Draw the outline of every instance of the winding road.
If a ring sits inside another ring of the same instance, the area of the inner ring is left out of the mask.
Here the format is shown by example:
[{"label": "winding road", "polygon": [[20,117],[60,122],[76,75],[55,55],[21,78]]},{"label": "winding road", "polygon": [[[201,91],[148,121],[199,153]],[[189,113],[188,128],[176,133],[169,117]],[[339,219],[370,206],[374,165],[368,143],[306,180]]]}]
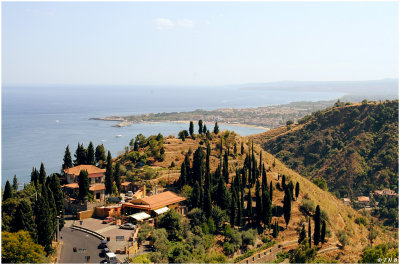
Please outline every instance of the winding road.
[{"label": "winding road", "polygon": [[[62,245],[59,262],[57,263],[85,263],[85,255],[90,256],[90,263],[94,263],[96,264],[100,263],[105,259],[102,257],[100,257],[101,249],[97,248],[100,243],[100,239],[86,233],[76,230],[74,230],[68,227],[64,227],[61,233],[63,245]],[[77,252],[72,251],[75,246],[77,248]]]}]

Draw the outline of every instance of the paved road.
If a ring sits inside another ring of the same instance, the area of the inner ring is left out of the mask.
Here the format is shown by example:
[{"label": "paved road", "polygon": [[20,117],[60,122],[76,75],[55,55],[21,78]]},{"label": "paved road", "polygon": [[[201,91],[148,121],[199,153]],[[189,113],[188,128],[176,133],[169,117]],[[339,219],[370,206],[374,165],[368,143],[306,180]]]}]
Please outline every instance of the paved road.
[{"label": "paved road", "polygon": [[[99,255],[101,250],[97,248],[100,242],[100,239],[86,233],[66,227],[64,227],[61,233],[63,243],[61,251],[60,259],[58,263],[85,263],[85,257],[86,255],[90,256],[90,263],[100,263],[105,259]],[[73,247],[77,247],[78,251],[73,253]]]}]

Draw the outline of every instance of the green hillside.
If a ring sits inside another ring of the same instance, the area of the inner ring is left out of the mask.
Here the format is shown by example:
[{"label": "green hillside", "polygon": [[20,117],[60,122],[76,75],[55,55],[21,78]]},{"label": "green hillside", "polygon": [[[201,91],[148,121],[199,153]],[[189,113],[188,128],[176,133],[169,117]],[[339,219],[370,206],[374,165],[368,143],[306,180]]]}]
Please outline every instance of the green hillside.
[{"label": "green hillside", "polygon": [[326,182],[328,189],[338,197],[368,195],[376,189],[389,188],[398,191],[398,100],[374,103],[346,104],[336,103],[334,107],[322,111],[318,111],[301,119],[298,124],[286,129],[278,128],[276,133],[269,131],[267,136],[256,137],[265,150],[273,154],[287,165],[301,174],[310,178],[324,188]]}]

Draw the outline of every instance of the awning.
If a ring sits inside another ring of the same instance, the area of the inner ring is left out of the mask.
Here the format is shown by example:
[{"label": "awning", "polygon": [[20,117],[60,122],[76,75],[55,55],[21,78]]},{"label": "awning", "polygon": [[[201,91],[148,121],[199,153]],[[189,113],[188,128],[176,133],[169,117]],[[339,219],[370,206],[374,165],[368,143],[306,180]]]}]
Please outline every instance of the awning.
[{"label": "awning", "polygon": [[133,218],[138,221],[141,221],[150,217],[151,217],[150,215],[144,212],[140,212],[140,213],[133,214],[129,216],[129,217]]},{"label": "awning", "polygon": [[170,210],[169,209],[168,207],[164,207],[156,210],[153,211],[155,212],[159,215],[164,213]]}]

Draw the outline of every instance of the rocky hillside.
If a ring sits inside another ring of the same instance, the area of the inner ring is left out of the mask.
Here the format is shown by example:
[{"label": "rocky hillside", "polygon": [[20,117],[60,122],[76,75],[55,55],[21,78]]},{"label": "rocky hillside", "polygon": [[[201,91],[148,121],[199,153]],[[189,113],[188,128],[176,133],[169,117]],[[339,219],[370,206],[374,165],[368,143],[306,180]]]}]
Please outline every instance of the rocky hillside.
[{"label": "rocky hillside", "polygon": [[[321,189],[310,181],[289,168],[275,157],[265,151],[258,145],[254,143],[254,151],[258,161],[261,152],[263,162],[268,170],[268,184],[271,180],[274,188],[272,204],[277,208],[283,207],[284,191],[278,188],[282,180],[280,176],[285,175],[287,183],[291,181],[300,185],[299,197],[292,202],[292,212],[290,221],[287,229],[283,213],[275,213],[272,218],[272,223],[278,222],[281,231],[276,239],[278,244],[282,244],[281,252],[285,253],[299,246],[297,242],[302,224],[307,224],[308,217],[312,217],[315,211],[315,207],[319,205],[327,224],[327,241],[320,249],[316,258],[323,262],[357,263],[360,258],[364,248],[369,244],[368,237],[368,228],[365,224],[371,224],[375,221],[370,217],[364,217],[350,207],[346,206],[338,199],[330,193]],[[137,151],[130,150],[118,157],[113,161],[123,164],[126,178],[145,183],[150,187],[155,184],[166,186],[179,178],[180,166],[184,160],[185,154],[189,152],[192,163],[194,151],[201,145],[205,148],[204,139],[200,138],[194,139],[188,138],[184,141],[171,137],[163,139],[162,149],[164,154],[162,159],[147,158],[147,165],[138,169],[136,157],[144,155],[151,148],[145,146]],[[212,133],[212,140],[209,141],[211,149],[210,166],[212,172],[214,172],[221,160],[220,144],[223,143],[223,150],[231,149],[228,163],[231,180],[235,175],[236,168],[243,166],[246,155],[249,151],[249,139],[237,135],[231,132],[223,132],[216,135]],[[223,246],[224,238],[223,234],[216,234],[214,238],[214,243],[207,251],[206,255],[218,253],[223,253]],[[378,236],[374,243],[387,242],[395,242],[396,238],[389,232],[376,227],[374,231],[378,232]],[[271,230],[267,229],[258,234],[254,249],[263,244],[260,240],[267,236],[271,237]],[[228,261],[232,262],[241,254],[236,252],[228,257]],[[360,218],[365,220],[364,224],[359,223]],[[245,153],[241,154],[241,144]],[[236,155],[233,150],[236,142]],[[174,185],[168,185],[169,190]],[[139,153],[132,156],[134,151]],[[247,187],[244,194],[248,193]],[[254,187],[252,193],[254,197]]]},{"label": "rocky hillside", "polygon": [[368,195],[376,189],[389,188],[398,191],[398,100],[394,101],[375,102],[345,105],[338,102],[335,106],[322,111],[318,111],[301,119],[297,124],[278,128],[253,137],[264,149],[277,157],[289,167],[310,179],[324,178],[316,181],[323,183],[325,179],[329,190],[335,193],[337,197]]}]

